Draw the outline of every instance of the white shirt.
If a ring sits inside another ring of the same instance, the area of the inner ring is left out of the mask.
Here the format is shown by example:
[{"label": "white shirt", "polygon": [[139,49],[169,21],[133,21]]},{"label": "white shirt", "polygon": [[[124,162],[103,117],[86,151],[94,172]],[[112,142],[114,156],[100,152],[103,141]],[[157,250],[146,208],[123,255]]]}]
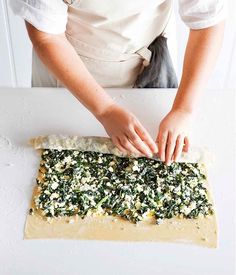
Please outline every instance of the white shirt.
[{"label": "white shirt", "polygon": [[[37,28],[38,30],[49,33],[54,34],[62,33],[66,30],[67,18],[67,14],[68,6],[61,0],[9,0],[10,4],[14,13],[20,16]],[[183,21],[189,28],[194,29],[200,29],[209,27],[214,25],[221,21],[225,18],[225,0],[178,0],[179,4],[179,13]],[[86,0],[81,0],[80,2]]]},{"label": "white shirt", "polygon": [[[14,12],[19,15],[39,30],[44,32],[53,34],[66,33],[67,38],[83,61],[88,69],[97,81],[105,87],[117,87],[131,85],[137,77],[141,67],[141,63],[146,64],[150,61],[151,53],[148,47],[154,39],[164,31],[167,41],[170,54],[175,67],[176,67],[176,48],[174,19],[172,15],[173,0],[79,0],[75,0],[72,5],[68,5],[62,0],[10,0],[11,6]],[[216,0],[179,0],[179,10],[181,18],[189,28],[196,29],[205,28],[216,24],[225,17],[225,12],[224,1]],[[34,64],[38,64],[34,74],[37,75],[39,71],[43,72],[40,76],[46,83],[47,70],[42,66],[38,60]]]}]

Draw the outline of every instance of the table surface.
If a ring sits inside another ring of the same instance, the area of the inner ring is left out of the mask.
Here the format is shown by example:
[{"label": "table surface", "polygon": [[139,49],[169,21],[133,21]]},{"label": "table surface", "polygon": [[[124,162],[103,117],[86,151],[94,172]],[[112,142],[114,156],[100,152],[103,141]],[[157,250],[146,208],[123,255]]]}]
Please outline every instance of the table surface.
[{"label": "table surface", "polygon": [[[235,123],[235,91],[230,90],[212,91],[205,91],[201,98],[193,126],[192,144],[208,147],[215,156],[215,162],[210,171],[210,178],[215,199],[219,226],[219,247],[214,250],[190,245],[146,242],[79,241],[71,240],[23,240],[24,225],[39,163],[39,155],[27,145],[27,141],[32,137],[49,134],[88,135],[106,136],[104,129],[88,111],[65,89],[47,89],[35,88],[33,89],[0,89],[0,208],[1,212],[0,241],[0,268],[0,274],[84,274],[118,274],[123,274],[202,275],[229,275],[234,274],[235,232]],[[175,96],[176,90],[144,89],[106,89],[118,104],[126,107],[136,115],[151,134],[155,138],[160,120],[168,111]]]}]

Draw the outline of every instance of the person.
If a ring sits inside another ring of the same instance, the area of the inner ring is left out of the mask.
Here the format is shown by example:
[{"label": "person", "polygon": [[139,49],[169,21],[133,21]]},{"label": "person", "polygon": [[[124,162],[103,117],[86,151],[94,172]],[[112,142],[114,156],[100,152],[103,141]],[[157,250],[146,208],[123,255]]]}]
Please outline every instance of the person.
[{"label": "person", "polygon": [[[25,20],[28,33],[33,45],[32,78],[32,86],[57,87],[65,86],[102,124],[115,145],[122,151],[143,155],[150,157],[158,152],[159,157],[168,165],[173,161],[177,161],[182,151],[188,152],[190,140],[190,128],[198,97],[205,86],[215,63],[222,41],[225,17],[225,6],[223,0],[179,0],[179,12],[182,19],[189,29],[189,34],[184,57],[182,76],[172,108],[160,123],[156,140],[153,139],[145,128],[131,112],[117,105],[105,91],[105,87],[132,87],[143,68],[149,64],[151,54],[148,47],[155,38],[164,33],[170,42],[175,34],[175,30],[168,34],[167,30],[171,23],[173,5],[173,0],[112,0],[14,0],[10,0],[10,4],[14,12]],[[173,51],[169,51],[171,55],[173,59]],[[157,60],[162,58],[161,54]]]}]

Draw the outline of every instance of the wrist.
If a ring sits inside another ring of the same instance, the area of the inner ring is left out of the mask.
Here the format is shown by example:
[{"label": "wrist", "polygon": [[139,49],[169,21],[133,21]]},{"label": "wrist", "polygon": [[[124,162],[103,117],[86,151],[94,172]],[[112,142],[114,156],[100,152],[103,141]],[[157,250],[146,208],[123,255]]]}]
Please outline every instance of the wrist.
[{"label": "wrist", "polygon": [[193,90],[185,90],[180,88],[182,87],[179,87],[178,91],[171,109],[172,111],[176,111],[190,115],[194,113],[194,107],[195,103],[194,96]]},{"label": "wrist", "polygon": [[108,101],[95,111],[93,113],[96,118],[100,121],[101,121],[107,116],[114,106],[116,106],[116,103],[112,100],[110,101]]},{"label": "wrist", "polygon": [[188,115],[193,115],[194,113],[194,112],[193,108],[188,107],[184,106],[180,106],[173,104],[172,108],[171,109],[172,112],[177,112]]},{"label": "wrist", "polygon": [[111,96],[107,94],[103,88],[98,85],[94,85],[93,87],[89,87],[89,91],[91,89],[96,92],[96,94],[94,93],[90,96],[92,96],[92,101],[90,98],[90,106],[87,106],[88,108],[94,116],[98,119],[102,118],[107,111],[110,107],[111,106],[115,104],[115,103]]},{"label": "wrist", "polygon": [[188,85],[185,83],[184,85],[182,81],[181,80],[175,99],[173,103],[172,108],[173,111],[177,111],[191,115],[195,113],[199,97],[200,93],[200,87],[197,85],[193,86],[188,83]]}]

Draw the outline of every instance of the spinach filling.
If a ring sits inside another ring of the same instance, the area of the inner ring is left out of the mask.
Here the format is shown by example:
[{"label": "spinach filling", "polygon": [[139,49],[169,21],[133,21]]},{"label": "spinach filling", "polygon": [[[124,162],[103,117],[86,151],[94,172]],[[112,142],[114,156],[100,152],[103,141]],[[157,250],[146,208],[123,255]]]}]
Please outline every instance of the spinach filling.
[{"label": "spinach filling", "polygon": [[36,209],[40,210],[43,215],[47,217],[72,216],[76,214],[83,218],[88,215],[98,214],[119,216],[135,223],[151,216],[155,218],[157,224],[161,223],[163,219],[169,219],[173,217],[192,218],[202,217],[213,214],[213,208],[208,199],[208,193],[205,185],[206,177],[201,170],[201,164],[195,163],[172,163],[169,167],[157,160],[144,158],[126,158],[120,157],[110,154],[105,154],[94,152],[84,152],[73,150],[51,150],[45,149],[42,154],[42,158],[40,166],[40,170],[43,176],[37,177],[37,182],[40,192],[34,199]]}]

